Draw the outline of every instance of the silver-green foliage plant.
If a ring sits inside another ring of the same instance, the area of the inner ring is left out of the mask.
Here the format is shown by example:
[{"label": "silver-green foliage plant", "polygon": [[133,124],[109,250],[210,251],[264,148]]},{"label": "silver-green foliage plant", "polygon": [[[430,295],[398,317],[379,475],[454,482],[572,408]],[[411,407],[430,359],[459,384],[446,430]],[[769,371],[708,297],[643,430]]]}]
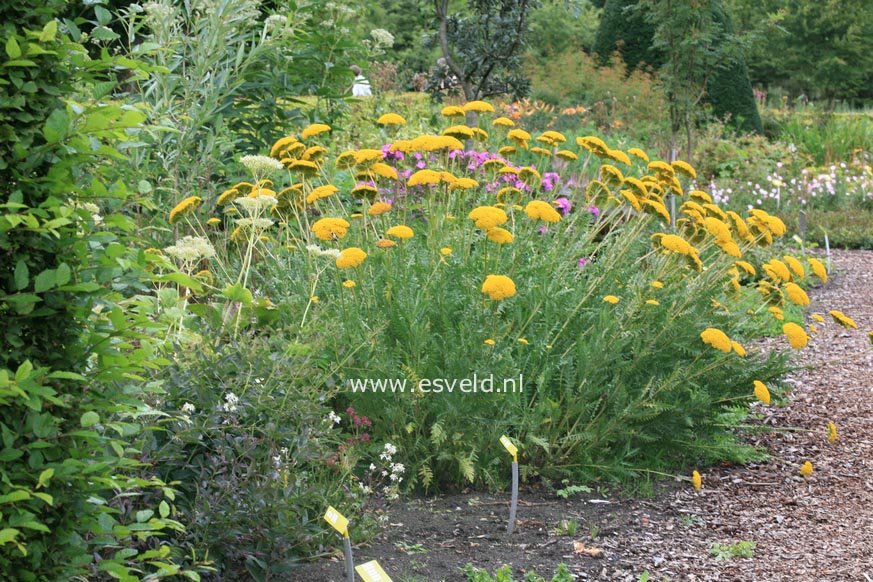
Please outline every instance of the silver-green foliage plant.
[{"label": "silver-green foliage plant", "polygon": [[118,15],[126,30],[129,56],[147,65],[148,77],[132,84],[130,98],[142,102],[151,117],[151,146],[136,157],[140,171],[150,174],[159,187],[152,199],[141,203],[172,206],[187,195],[213,195],[233,153],[279,137],[302,118],[300,96],[316,96],[315,116],[330,117],[345,97],[353,76],[348,67],[362,50],[360,42],[348,36],[344,23],[355,15],[350,5],[319,1],[275,13],[259,0],[202,0],[180,3],[167,0],[156,0],[128,6]]}]

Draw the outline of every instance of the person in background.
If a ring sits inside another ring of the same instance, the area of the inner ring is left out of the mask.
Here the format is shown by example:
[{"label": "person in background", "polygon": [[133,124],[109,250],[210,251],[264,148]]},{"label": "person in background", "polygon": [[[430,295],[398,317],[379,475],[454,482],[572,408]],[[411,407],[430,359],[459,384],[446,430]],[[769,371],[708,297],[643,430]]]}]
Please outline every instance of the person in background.
[{"label": "person in background", "polygon": [[356,65],[352,65],[351,68],[355,75],[354,83],[352,89],[352,95],[355,97],[363,97],[372,96],[372,93],[369,81],[362,75],[362,69]]}]

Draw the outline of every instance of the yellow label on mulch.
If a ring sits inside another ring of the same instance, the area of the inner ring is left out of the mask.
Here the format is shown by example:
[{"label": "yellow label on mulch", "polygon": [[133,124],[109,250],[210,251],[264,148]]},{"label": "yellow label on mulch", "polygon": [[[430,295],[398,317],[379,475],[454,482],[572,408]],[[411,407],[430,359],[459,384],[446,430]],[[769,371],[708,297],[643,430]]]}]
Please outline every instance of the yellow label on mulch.
[{"label": "yellow label on mulch", "polygon": [[390,578],[384,571],[377,561],[375,560],[356,566],[355,569],[359,575],[363,578],[364,582],[391,582]]}]

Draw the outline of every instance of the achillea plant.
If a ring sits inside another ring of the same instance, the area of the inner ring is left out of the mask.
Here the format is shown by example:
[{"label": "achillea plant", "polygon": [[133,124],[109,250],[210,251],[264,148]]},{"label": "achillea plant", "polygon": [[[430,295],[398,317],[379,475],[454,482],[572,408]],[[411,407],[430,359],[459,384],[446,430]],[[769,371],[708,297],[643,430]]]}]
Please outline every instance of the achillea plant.
[{"label": "achillea plant", "polygon": [[[408,471],[406,483],[426,487],[448,482],[496,483],[501,477],[496,438],[506,432],[522,445],[522,467],[541,475],[616,475],[694,460],[740,458],[748,454],[729,431],[741,416],[736,404],[765,398],[754,382],[775,381],[786,369],[787,349],[766,355],[746,352],[741,343],[772,324],[771,308],[809,302],[797,284],[809,269],[818,275],[822,265],[786,257],[773,246],[786,232],[780,219],[756,208],[745,216],[720,208],[706,192],[688,189],[696,171],[689,163],[659,161],[640,150],[620,151],[594,135],[571,140],[557,131],[531,134],[477,104],[478,127],[468,127],[476,148],[465,150],[453,117],[464,115],[449,108],[443,111],[449,135],[424,134],[336,154],[322,152],[306,166],[298,164],[314,146],[327,143],[327,131],[310,130],[278,140],[270,152],[286,169],[254,180],[254,184],[197,211],[226,219],[230,209],[243,217],[267,189],[278,193],[260,216],[275,221],[232,245],[227,231],[202,231],[224,254],[214,272],[216,293],[197,309],[201,317],[211,309],[233,315],[240,329],[264,322],[317,326],[317,321],[335,321],[323,358],[326,385],[347,387],[338,400],[374,420],[378,438],[397,443]],[[802,326],[786,323],[785,348],[809,341]],[[199,222],[185,218],[199,232]]]}]

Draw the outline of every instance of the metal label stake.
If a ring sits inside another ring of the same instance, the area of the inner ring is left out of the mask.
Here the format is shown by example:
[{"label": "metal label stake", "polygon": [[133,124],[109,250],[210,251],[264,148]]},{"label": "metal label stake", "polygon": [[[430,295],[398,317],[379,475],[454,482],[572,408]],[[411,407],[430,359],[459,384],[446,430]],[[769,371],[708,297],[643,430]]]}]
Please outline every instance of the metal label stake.
[{"label": "metal label stake", "polygon": [[512,493],[509,520],[507,528],[508,534],[512,534],[515,526],[518,498],[519,474],[517,456],[517,448],[507,436],[503,435],[500,439],[500,441],[506,449],[512,456],[513,460],[512,465]]},{"label": "metal label stake", "polygon": [[347,581],[350,582],[355,582],[355,571],[350,540],[347,531],[343,539]]},{"label": "metal label stake", "polygon": [[508,530],[508,535],[513,533],[516,520],[516,515],[518,499],[519,473],[517,460],[513,460],[512,465],[512,492]]}]

